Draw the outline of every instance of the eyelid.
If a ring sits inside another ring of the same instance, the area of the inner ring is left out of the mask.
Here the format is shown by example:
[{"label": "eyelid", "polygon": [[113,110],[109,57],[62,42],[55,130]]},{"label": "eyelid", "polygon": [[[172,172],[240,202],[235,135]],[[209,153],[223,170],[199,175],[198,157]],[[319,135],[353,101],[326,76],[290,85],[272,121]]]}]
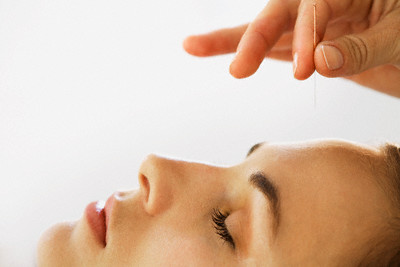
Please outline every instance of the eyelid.
[{"label": "eyelid", "polygon": [[219,209],[214,209],[212,215],[213,226],[214,226],[216,234],[223,240],[229,243],[234,250],[236,246],[232,236],[227,227],[225,223],[226,220],[230,214],[221,212]]}]

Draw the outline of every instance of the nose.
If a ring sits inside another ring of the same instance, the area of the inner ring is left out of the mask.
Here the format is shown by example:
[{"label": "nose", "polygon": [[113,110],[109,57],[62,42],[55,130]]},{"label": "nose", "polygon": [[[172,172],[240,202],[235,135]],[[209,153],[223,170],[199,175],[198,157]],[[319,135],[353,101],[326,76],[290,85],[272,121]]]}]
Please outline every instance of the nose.
[{"label": "nose", "polygon": [[[157,215],[169,209],[175,204],[185,202],[185,204],[198,201],[206,196],[210,200],[210,186],[209,179],[213,179],[212,187],[219,186],[215,183],[219,181],[222,183],[222,168],[203,164],[183,161],[166,158],[151,154],[142,163],[139,170],[139,182],[144,204],[145,211],[150,215]],[[221,189],[223,185],[219,185]]]},{"label": "nose", "polygon": [[166,159],[153,154],[147,156],[141,165],[139,171],[139,184],[143,197],[144,207],[147,213],[151,215],[156,215],[168,209],[172,205],[173,199],[173,190],[166,180],[170,179],[174,171],[170,166],[174,164],[173,160]]}]

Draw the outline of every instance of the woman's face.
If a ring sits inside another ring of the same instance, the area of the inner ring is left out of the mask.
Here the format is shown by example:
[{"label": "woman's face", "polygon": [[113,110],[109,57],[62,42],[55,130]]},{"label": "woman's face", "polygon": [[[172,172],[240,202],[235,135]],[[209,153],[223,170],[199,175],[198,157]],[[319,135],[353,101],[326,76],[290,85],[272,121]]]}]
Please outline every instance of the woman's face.
[{"label": "woman's face", "polygon": [[256,147],[242,163],[231,167],[221,167],[169,159],[151,155],[147,157],[140,167],[139,180],[141,187],[139,191],[118,192],[112,195],[107,203],[106,214],[107,221],[105,243],[94,233],[86,212],[80,222],[59,224],[44,232],[39,244],[38,257],[39,266],[247,266],[324,266],[353,261],[364,252],[363,248],[385,219],[386,213],[390,208],[389,202],[378,184],[370,161],[380,161],[382,156],[378,149],[340,141],[313,141],[299,144],[262,144]]}]

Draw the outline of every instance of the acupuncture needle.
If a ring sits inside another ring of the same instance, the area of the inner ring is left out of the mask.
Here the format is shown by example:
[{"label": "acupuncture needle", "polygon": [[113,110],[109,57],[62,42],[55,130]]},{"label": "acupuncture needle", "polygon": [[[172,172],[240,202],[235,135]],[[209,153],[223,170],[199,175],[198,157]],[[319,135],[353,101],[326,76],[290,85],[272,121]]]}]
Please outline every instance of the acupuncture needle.
[{"label": "acupuncture needle", "polygon": [[[313,21],[314,25],[313,32],[314,36],[313,37],[313,59],[314,61],[314,56],[316,45],[316,11],[316,3],[317,2],[313,3]],[[314,84],[314,108],[316,108],[316,75],[315,70],[313,76]]]}]

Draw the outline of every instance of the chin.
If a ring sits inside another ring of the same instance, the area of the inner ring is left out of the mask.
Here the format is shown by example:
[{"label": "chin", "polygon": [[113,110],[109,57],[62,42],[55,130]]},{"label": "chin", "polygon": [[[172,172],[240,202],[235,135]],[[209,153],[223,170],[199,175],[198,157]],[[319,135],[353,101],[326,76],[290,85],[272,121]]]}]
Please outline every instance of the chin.
[{"label": "chin", "polygon": [[71,239],[73,231],[76,225],[73,221],[68,223],[59,223],[55,225],[43,232],[40,238],[38,243],[37,254],[37,263],[39,267],[54,266],[71,266],[71,262],[66,262],[65,259],[71,260],[71,253],[69,246]]}]

